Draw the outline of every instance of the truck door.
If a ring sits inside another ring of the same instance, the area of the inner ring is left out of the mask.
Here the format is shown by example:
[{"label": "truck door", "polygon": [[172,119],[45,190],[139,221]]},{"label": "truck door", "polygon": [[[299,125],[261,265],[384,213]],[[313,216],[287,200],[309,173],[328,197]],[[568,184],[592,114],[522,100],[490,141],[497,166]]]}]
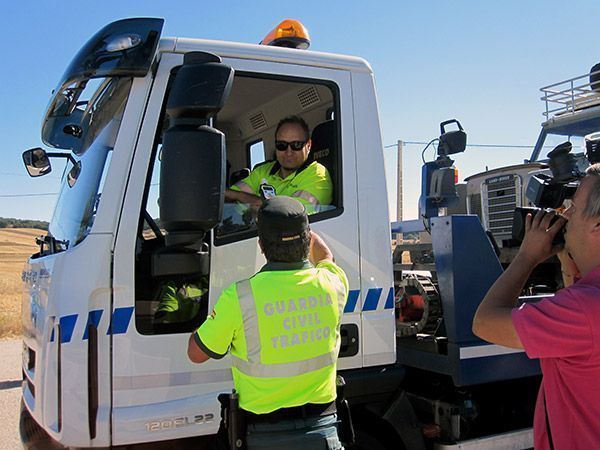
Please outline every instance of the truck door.
[{"label": "truck door", "polygon": [[[160,199],[161,138],[169,119],[165,112],[170,83],[183,61],[183,54],[164,53],[160,60],[140,131],[121,215],[114,255],[114,306],[131,312],[131,320],[120,323],[122,333],[113,336],[113,445],[164,440],[213,434],[218,428],[219,416],[218,393],[230,391],[232,386],[229,357],[194,366],[187,358],[187,345],[190,334],[209,314],[223,289],[233,282],[253,275],[266,262],[257,245],[256,228],[252,208],[240,203],[225,203],[222,222],[197,243],[197,250],[209,253],[207,274],[174,273],[169,276],[153,276],[153,257],[164,244],[164,232],[160,225],[159,203],[168,199]],[[274,134],[279,119],[291,115],[301,115],[315,133],[316,150],[308,157],[321,161],[328,169],[334,182],[334,194],[330,204],[319,205],[311,216],[311,226],[324,237],[331,246],[338,263],[347,273],[353,295],[358,296],[359,276],[355,151],[350,75],[347,70],[323,68],[301,64],[301,57],[262,62],[250,53],[243,58],[223,58],[223,63],[235,68],[233,87],[225,104],[211,124],[226,135],[227,186],[243,178],[253,165],[274,159]],[[356,338],[339,364],[343,368],[360,367],[362,360],[359,343]],[[344,320],[353,335],[360,336],[360,314],[346,314]],[[199,178],[208,169],[199,161],[182,161],[181,164],[197,164]],[[217,54],[219,49],[207,49]]]}]

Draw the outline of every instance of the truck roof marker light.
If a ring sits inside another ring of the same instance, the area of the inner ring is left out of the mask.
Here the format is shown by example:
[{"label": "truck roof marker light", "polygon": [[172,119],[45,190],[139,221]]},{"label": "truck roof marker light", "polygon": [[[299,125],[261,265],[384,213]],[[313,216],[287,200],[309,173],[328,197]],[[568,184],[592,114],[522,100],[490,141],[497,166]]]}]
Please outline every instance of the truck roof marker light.
[{"label": "truck roof marker light", "polygon": [[260,45],[267,45],[306,50],[310,45],[310,38],[307,28],[300,22],[293,19],[285,19],[266,35],[260,43]]},{"label": "truck roof marker light", "polygon": [[122,34],[120,35],[111,37],[111,39],[106,42],[105,49],[106,51],[111,53],[116,52],[128,50],[137,46],[143,41],[139,35],[135,34]]}]

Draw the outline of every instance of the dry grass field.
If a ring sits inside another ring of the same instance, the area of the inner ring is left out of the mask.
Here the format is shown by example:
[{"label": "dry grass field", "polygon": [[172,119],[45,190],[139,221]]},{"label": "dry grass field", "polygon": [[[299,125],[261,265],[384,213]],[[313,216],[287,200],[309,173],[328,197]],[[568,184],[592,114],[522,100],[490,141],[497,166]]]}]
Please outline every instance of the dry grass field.
[{"label": "dry grass field", "polygon": [[20,336],[21,332],[21,311],[22,289],[21,273],[27,259],[31,254],[36,252],[38,247],[35,243],[35,238],[46,233],[40,230],[13,228],[1,228],[0,233],[0,338]]}]

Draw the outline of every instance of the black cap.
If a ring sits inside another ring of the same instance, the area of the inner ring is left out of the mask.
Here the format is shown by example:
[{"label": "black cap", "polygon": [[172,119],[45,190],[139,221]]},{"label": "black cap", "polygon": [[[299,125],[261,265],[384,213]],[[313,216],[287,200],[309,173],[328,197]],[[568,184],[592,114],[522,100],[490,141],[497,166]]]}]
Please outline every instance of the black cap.
[{"label": "black cap", "polygon": [[265,201],[259,210],[257,223],[259,237],[270,242],[276,241],[283,242],[295,240],[300,238],[303,232],[309,229],[309,222],[304,205],[299,201],[289,197],[283,196],[277,196]]}]

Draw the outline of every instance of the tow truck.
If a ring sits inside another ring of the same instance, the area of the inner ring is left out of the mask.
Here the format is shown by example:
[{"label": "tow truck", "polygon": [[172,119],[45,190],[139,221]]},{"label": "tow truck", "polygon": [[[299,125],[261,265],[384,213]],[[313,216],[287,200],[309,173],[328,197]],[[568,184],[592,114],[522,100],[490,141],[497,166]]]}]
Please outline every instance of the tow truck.
[{"label": "tow truck", "polygon": [[[311,157],[329,169],[334,185],[333,201],[310,216],[311,227],[325,238],[348,277],[350,289],[343,316],[338,369],[344,378],[357,436],[353,448],[378,449],[523,448],[532,447],[532,421],[540,367],[522,352],[482,342],[470,332],[474,310],[503,268],[477,214],[442,215],[458,198],[451,155],[465,150],[466,135],[456,120],[442,124],[437,158],[423,166],[420,220],[390,224],[374,75],[368,63],[361,58],[310,51],[308,32],[298,21],[285,20],[259,45],[161,36],[163,19],[137,18],[113,22],[96,33],[73,58],[54,91],[42,123],[42,147],[31,149],[22,154],[30,176],[49,174],[59,158],[65,160],[60,191],[47,235],[39,238],[39,252],[31,256],[23,273],[23,380],[20,431],[25,448],[211,448],[220,417],[217,395],[232,389],[229,357],[194,366],[186,357],[187,337],[206,317],[226,285],[254,274],[265,262],[258,248],[255,222],[242,205],[225,203],[223,191],[257,164],[274,157],[274,130],[281,117],[294,114],[304,117],[312,131]],[[186,284],[201,279],[203,288],[194,317],[167,323],[156,316],[160,293],[166,283]],[[427,233],[430,237],[429,258],[407,263],[401,256],[415,244],[402,239],[391,254],[391,234]]]},{"label": "tow truck", "polygon": [[[503,268],[508,265],[518,250],[518,243],[513,239],[514,208],[535,206],[532,199],[527,196],[527,189],[533,177],[550,175],[549,162],[549,153],[559,145],[569,141],[573,147],[571,152],[577,163],[576,169],[582,173],[588,163],[586,156],[597,151],[600,141],[600,64],[596,64],[586,73],[545,86],[540,89],[544,106],[543,115],[544,121],[530,157],[522,163],[498,168],[475,174],[465,178],[461,207],[464,212],[477,215],[485,229],[493,236]],[[538,267],[529,281],[527,288],[530,292],[552,292],[562,285],[562,278],[558,262],[555,257]]]}]

